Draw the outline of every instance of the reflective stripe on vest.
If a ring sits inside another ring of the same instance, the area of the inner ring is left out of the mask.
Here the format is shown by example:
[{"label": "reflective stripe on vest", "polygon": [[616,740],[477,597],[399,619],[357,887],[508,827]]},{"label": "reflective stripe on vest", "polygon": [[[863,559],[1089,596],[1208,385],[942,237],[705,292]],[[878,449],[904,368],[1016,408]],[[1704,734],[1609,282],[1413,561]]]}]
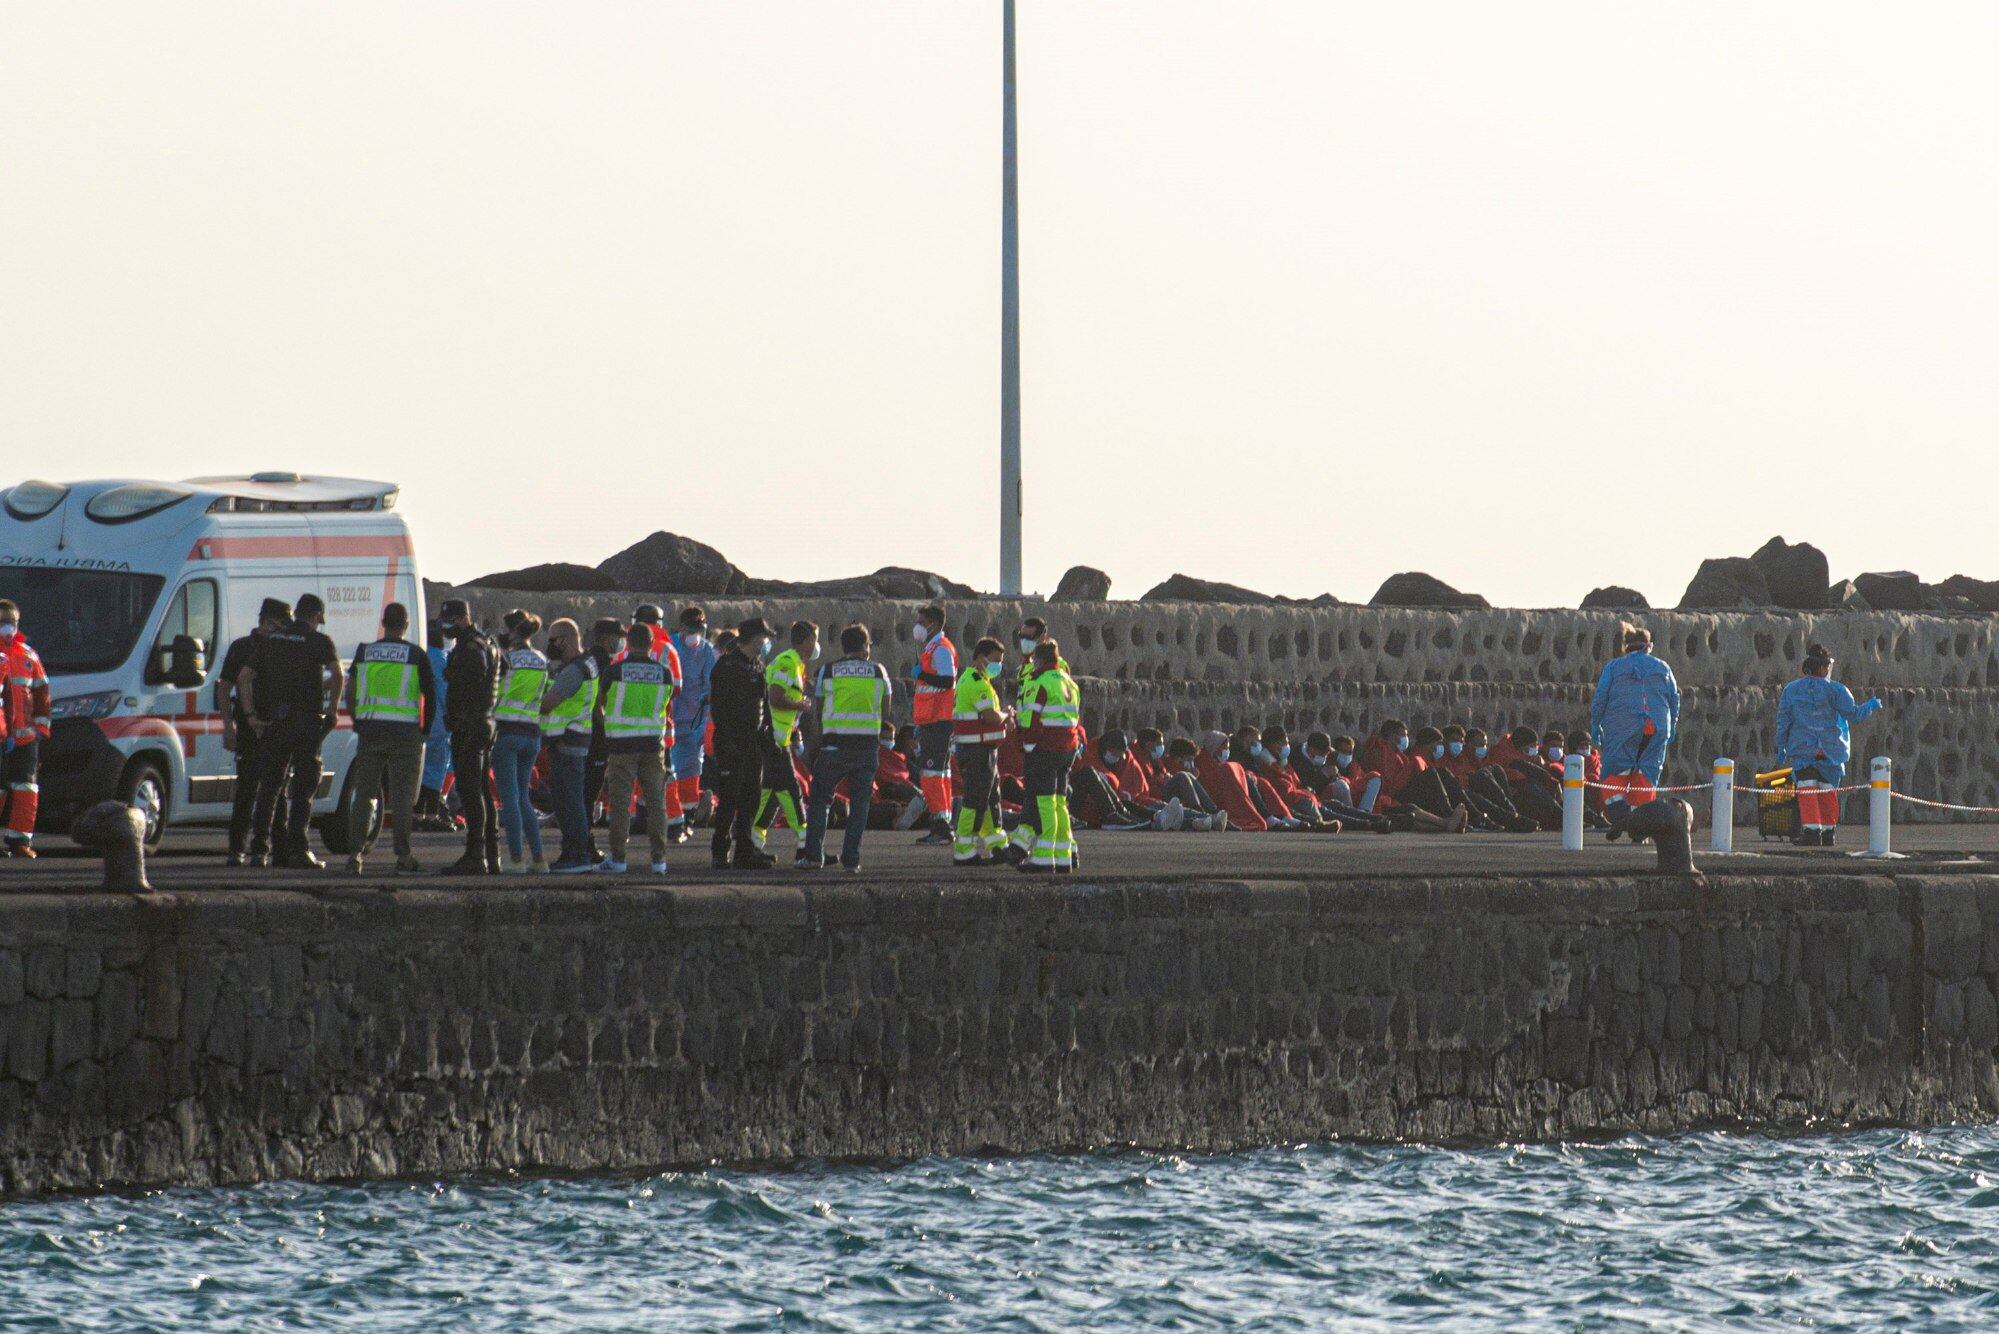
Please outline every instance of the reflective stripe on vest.
[{"label": "reflective stripe on vest", "polygon": [[417,650],[406,641],[384,640],[364,645],[355,667],[356,686],[352,714],[357,721],[404,723],[414,726],[421,724],[421,684],[414,656]]},{"label": "reflective stripe on vest", "polygon": [[795,708],[770,707],[770,712],[774,736],[780,744],[788,742],[806,705],[805,692],[805,665],[802,656],[794,649],[786,649],[775,657],[766,670],[764,679],[766,686],[777,686],[788,696],[796,697],[799,705]]},{"label": "reflective stripe on vest", "polygon": [[879,667],[868,660],[843,660],[826,669],[824,692],[826,706],[822,718],[823,731],[829,735],[878,737],[883,721],[887,683]]},{"label": "reflective stripe on vest", "polygon": [[[951,718],[953,686],[940,686],[918,681],[915,686],[913,706],[915,722],[920,725],[947,721]],[[939,653],[949,653],[955,671],[956,659],[955,647],[941,630],[926,643],[920,654],[919,668],[924,674],[941,675]]]},{"label": "reflective stripe on vest", "polygon": [[981,720],[981,712],[998,713],[1000,705],[998,694],[987,677],[975,667],[966,670],[958,679],[953,720],[953,743],[963,745],[998,743],[1004,739],[1004,723],[989,724]]},{"label": "reflective stripe on vest", "polygon": [[606,739],[663,738],[670,693],[666,671],[662,664],[648,660],[626,660],[615,665],[604,687],[605,708],[604,721]]},{"label": "reflective stripe on vest", "polygon": [[546,656],[531,648],[517,648],[507,654],[499,699],[495,702],[494,717],[496,723],[536,722],[549,677],[548,664]]},{"label": "reflective stripe on vest", "polygon": [[1080,693],[1072,678],[1060,667],[1037,675],[1030,687],[1029,704],[1034,722],[1047,731],[1073,731],[1080,726]]}]

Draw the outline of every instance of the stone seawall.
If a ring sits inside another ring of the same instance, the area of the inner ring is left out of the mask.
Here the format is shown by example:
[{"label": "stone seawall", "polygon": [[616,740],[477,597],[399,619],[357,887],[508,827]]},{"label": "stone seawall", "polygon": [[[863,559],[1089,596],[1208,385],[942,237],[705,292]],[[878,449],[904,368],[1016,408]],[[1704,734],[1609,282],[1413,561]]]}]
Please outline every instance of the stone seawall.
[{"label": "stone seawall", "polygon": [[1340,883],[744,886],[739,888],[342,891],[225,890],[146,901],[91,895],[0,898],[0,1167],[13,1193],[77,1187],[520,1170],[633,1169],[711,1161],[1053,1150],[1126,1143],[1211,1149],[1310,1138],[1493,1140],[1707,1127],[1941,1122],[1999,1115],[1999,877],[1927,878],[1915,875],[1733,880],[1387,880]]},{"label": "stone seawall", "polygon": [[[1436,611],[1381,608],[979,600],[946,604],[961,649],[984,633],[1006,641],[1023,613],[1044,617],[1084,684],[1086,723],[1192,731],[1251,723],[1360,733],[1392,716],[1416,725],[1467,722],[1486,727],[1587,728],[1590,691],[1615,642],[1620,613],[1552,610]],[[1777,694],[1794,677],[1805,645],[1817,639],[1839,656],[1838,676],[1861,695],[1880,693],[1889,707],[1855,732],[1856,755],[1894,755],[1901,791],[1962,804],[1999,807],[1999,618],[1873,613],[1645,613],[1634,617],[1652,631],[1686,694],[1681,738],[1674,746],[1668,781],[1702,781],[1717,755],[1760,766],[1772,755]],[[899,674],[914,664],[913,603],[770,599],[705,601],[716,627],[759,613],[781,628],[796,618],[836,627],[858,620],[875,632],[879,656]],[[629,615],[636,598],[626,594],[530,594],[465,587],[454,591],[494,624],[509,607],[522,606],[545,616]],[[1902,805],[1897,820],[1928,821],[1940,814]],[[661,594],[670,615],[681,603]]]}]

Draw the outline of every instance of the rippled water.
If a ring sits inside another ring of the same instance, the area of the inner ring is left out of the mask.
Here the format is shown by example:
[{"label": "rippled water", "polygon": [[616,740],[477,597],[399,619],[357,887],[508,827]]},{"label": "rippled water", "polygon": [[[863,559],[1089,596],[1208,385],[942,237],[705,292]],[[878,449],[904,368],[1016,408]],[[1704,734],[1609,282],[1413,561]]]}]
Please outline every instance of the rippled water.
[{"label": "rippled water", "polygon": [[330,1187],[296,1184],[17,1202],[0,1206],[0,1322],[9,1327],[512,1327],[749,1328],[1289,1326],[1417,1321],[1563,1327],[1620,1321],[1700,1327],[1801,1321],[1838,1326],[1990,1327],[1999,1313],[1999,1129],[1880,1132],[1786,1141],[1721,1136],[1463,1151],[1316,1146],[1208,1158],[1140,1154],[665,1174],[643,1179],[519,1180]]}]

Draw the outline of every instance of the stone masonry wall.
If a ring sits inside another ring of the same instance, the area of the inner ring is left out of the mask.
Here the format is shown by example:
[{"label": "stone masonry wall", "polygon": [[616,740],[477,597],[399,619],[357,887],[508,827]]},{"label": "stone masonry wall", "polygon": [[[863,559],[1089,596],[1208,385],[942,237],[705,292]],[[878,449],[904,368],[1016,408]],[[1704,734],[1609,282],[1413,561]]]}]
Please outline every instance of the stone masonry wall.
[{"label": "stone masonry wall", "polygon": [[[1590,690],[1615,645],[1619,613],[1578,611],[1433,611],[1362,607],[1228,606],[1132,602],[1088,604],[982,600],[946,604],[960,649],[989,632],[1007,643],[1021,614],[1042,615],[1084,684],[1086,721],[1093,727],[1152,725],[1183,733],[1254,723],[1359,734],[1393,716],[1411,724],[1587,728]],[[1927,798],[1999,808],[1999,617],[1773,613],[1642,613],[1685,694],[1682,734],[1669,763],[1668,782],[1703,782],[1715,756],[1737,758],[1744,778],[1771,758],[1777,695],[1814,639],[1835,651],[1838,676],[1860,695],[1881,694],[1888,709],[1857,729],[1851,782],[1865,781],[1865,758],[1886,753],[1897,760],[1897,788]],[[883,662],[904,673],[916,658],[908,630],[917,604],[788,600],[707,602],[711,624],[720,627],[759,613],[781,630],[796,618],[835,628],[859,620],[871,626]],[[636,598],[622,594],[530,594],[458,589],[493,624],[513,605],[588,622],[599,615],[629,615]],[[1935,820],[1937,814],[1903,805],[1897,820]],[[672,616],[681,603],[660,596]],[[1754,815],[1745,798],[1738,818]]]},{"label": "stone masonry wall", "polygon": [[1211,1149],[1308,1138],[1487,1140],[1728,1126],[1783,1128],[1875,1122],[1924,1123],[1999,1115],[1999,877],[1878,877],[1768,880],[1381,881],[1352,883],[924,885],[631,889],[219,891],[147,901],[101,895],[0,898],[0,1167],[8,1191],[499,1170],[629,1169],[710,1161],[1054,1150],[1129,1143]]}]

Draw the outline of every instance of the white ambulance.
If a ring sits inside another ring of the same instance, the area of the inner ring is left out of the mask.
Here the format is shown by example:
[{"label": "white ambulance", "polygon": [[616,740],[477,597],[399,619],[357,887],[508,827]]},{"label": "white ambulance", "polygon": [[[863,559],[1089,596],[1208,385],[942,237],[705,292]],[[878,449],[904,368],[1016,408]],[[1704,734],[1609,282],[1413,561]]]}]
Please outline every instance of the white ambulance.
[{"label": "white ambulance", "polygon": [[[358,644],[377,638],[383,605],[402,601],[419,631],[426,623],[410,532],[394,507],[399,491],[390,483],[266,472],[244,477],[205,477],[179,483],[115,479],[64,484],[24,480],[0,492],[0,596],[20,606],[23,634],[41,655],[53,689],[52,734],[41,757],[40,829],[66,832],[76,813],[107,797],[128,801],[146,813],[149,845],[156,846],[169,825],[227,825],[236,788],[234,754],[224,748],[215,678],[228,643],[254,629],[262,600],[317,593],[327,605],[326,631],[346,661]],[[353,736],[346,715],[324,745],[326,772],[314,809],[322,835],[336,853],[345,849],[344,828],[327,818],[343,807]]]}]

